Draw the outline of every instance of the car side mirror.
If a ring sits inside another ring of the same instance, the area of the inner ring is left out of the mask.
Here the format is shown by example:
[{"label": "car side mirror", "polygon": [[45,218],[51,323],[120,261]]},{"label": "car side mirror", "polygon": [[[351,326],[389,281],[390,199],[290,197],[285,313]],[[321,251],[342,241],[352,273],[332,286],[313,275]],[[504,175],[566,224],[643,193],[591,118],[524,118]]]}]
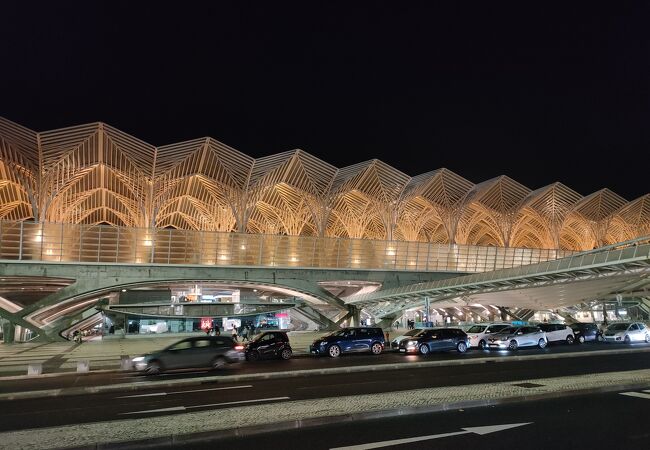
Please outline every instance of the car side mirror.
[{"label": "car side mirror", "polygon": [[489,330],[486,330],[485,333],[488,334],[492,331]]},{"label": "car side mirror", "polygon": [[517,335],[523,335],[523,332],[519,331],[518,333],[517,331]]}]

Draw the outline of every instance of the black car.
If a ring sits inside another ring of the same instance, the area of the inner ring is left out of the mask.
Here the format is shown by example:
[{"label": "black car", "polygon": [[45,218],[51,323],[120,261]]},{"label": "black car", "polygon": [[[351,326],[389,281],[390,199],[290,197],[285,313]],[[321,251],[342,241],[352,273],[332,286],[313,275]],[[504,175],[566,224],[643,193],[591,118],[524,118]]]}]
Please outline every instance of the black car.
[{"label": "black car", "polygon": [[150,375],[155,375],[168,370],[196,368],[204,368],[221,369],[228,364],[244,360],[243,346],[233,341],[229,336],[203,336],[186,338],[159,351],[132,358],[133,367],[137,370],[143,371]]},{"label": "black car", "polygon": [[399,344],[399,351],[406,353],[418,353],[425,355],[431,352],[439,351],[456,350],[460,353],[466,352],[468,339],[466,334],[461,328],[444,328],[440,329],[424,330],[418,334],[410,338],[402,340]]},{"label": "black car", "polygon": [[583,343],[589,341],[603,341],[602,334],[598,327],[595,323],[574,323],[570,325],[572,329],[575,336],[575,343]]},{"label": "black car", "polygon": [[292,356],[292,349],[286,332],[276,331],[268,331],[256,335],[253,340],[247,343],[244,350],[247,360],[252,361],[269,358],[280,358],[288,361]]},{"label": "black car", "polygon": [[380,354],[384,350],[385,340],[382,328],[366,327],[348,327],[331,333],[320,338],[314,341],[310,347],[310,353],[318,355],[328,355],[331,357],[339,357],[342,353],[355,352],[370,352],[376,355]]}]

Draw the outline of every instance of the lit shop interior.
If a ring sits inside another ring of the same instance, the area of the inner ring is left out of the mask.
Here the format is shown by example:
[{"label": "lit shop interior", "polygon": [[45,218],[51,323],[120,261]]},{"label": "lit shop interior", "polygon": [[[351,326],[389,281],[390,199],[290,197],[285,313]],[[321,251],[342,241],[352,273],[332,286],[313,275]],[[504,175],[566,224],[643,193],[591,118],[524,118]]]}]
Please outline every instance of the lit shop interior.
[{"label": "lit shop interior", "polygon": [[239,328],[244,325],[254,327],[257,332],[270,329],[283,330],[290,329],[290,310],[295,304],[295,297],[255,288],[236,288],[210,283],[188,283],[165,286],[158,286],[124,289],[103,308],[102,335],[107,336],[188,333],[199,332],[211,329],[230,332],[233,326]]}]

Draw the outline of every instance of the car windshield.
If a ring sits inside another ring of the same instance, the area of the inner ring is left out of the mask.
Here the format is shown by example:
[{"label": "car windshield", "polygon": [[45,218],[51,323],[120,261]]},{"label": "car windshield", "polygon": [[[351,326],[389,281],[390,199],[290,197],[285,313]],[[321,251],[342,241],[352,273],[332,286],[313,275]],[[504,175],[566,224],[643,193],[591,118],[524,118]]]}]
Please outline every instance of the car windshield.
[{"label": "car windshield", "polygon": [[325,337],[340,337],[345,335],[346,331],[347,330],[343,329],[341,330],[335,331],[331,333],[324,336]]},{"label": "car windshield", "polygon": [[467,330],[467,333],[482,333],[486,328],[486,326],[480,325],[475,325],[473,326]]},{"label": "car windshield", "polygon": [[499,331],[499,333],[506,334],[514,334],[518,329],[518,327],[507,327]]},{"label": "car windshield", "polygon": [[416,329],[412,329],[414,330],[410,330],[403,334],[405,336],[414,336],[418,334],[424,330]]},{"label": "car windshield", "polygon": [[614,324],[610,325],[607,329],[609,331],[626,331],[629,326],[629,324],[627,323],[617,323],[619,324]]}]

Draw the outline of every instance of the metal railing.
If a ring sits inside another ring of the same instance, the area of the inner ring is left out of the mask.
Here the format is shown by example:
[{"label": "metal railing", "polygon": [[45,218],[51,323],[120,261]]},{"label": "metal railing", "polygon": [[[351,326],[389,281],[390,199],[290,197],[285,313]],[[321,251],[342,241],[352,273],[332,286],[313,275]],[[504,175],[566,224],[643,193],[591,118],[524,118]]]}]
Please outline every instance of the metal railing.
[{"label": "metal railing", "polygon": [[483,272],[553,260],[571,254],[567,251],[548,249],[531,249],[439,244],[403,241],[388,241],[302,236],[270,235],[147,228],[116,227],[105,225],[88,225],[7,221],[0,221],[0,260],[142,264],[167,264],[219,266],[322,268],[376,270],[473,272]]},{"label": "metal railing", "polygon": [[605,247],[601,250],[591,250],[586,252],[571,254],[561,259],[542,261],[537,264],[520,267],[503,268],[503,270],[486,273],[476,273],[465,276],[413,284],[399,288],[395,288],[349,297],[351,303],[358,302],[386,300],[392,297],[412,295],[416,297],[420,295],[430,295],[433,291],[454,288],[460,289],[470,286],[476,286],[482,283],[495,283],[533,277],[553,275],[578,270],[593,270],[631,263],[650,265],[650,237],[645,236],[619,244],[615,244]]}]

